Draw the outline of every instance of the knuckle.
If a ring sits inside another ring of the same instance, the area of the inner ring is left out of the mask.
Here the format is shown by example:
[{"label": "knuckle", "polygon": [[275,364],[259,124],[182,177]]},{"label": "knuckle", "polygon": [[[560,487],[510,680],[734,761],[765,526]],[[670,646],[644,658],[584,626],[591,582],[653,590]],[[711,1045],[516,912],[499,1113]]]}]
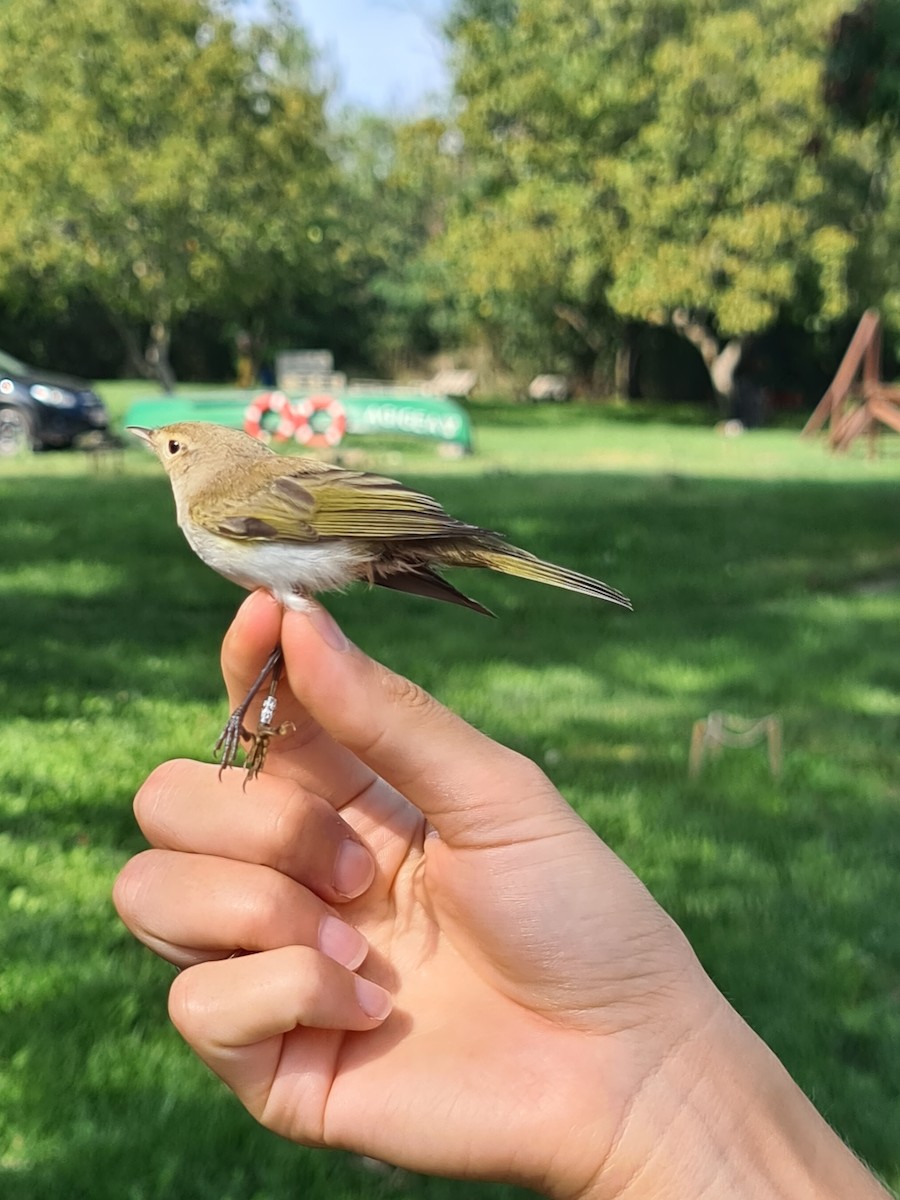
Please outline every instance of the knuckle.
[{"label": "knuckle", "polygon": [[298,784],[294,784],[272,811],[266,838],[267,843],[265,860],[284,876],[305,882],[309,870],[317,878],[324,872],[331,872],[334,848],[348,833],[345,823],[332,806]]},{"label": "knuckle", "polygon": [[330,964],[322,955],[310,948],[299,946],[285,947],[286,961],[285,966],[295,984],[295,993],[302,1013],[317,1002],[329,982]]},{"label": "knuckle", "polygon": [[378,677],[378,685],[385,702],[386,715],[376,710],[375,722],[368,735],[357,747],[357,751],[365,761],[379,756],[385,749],[389,751],[394,741],[397,724],[404,721],[404,716],[412,718],[417,726],[425,725],[443,710],[434,698],[417,684],[403,676],[396,674],[382,667]]},{"label": "knuckle", "polygon": [[284,789],[277,797],[272,798],[268,826],[265,837],[268,844],[266,861],[272,861],[280,871],[283,865],[291,862],[293,849],[302,841],[306,823],[308,794],[300,785],[294,784]]},{"label": "knuckle", "polygon": [[499,782],[503,796],[516,795],[521,802],[528,803],[545,799],[549,795],[559,796],[552,783],[540,767],[527,757],[515,751],[504,749],[504,760],[495,759],[484,764],[483,795],[497,794]]},{"label": "knuckle", "polygon": [[381,679],[381,687],[390,703],[409,709],[420,714],[428,714],[437,710],[438,705],[431,695],[417,684],[403,676],[384,670]]},{"label": "knuckle", "polygon": [[242,945],[248,948],[267,944],[271,941],[274,931],[279,928],[288,905],[283,884],[284,877],[273,871],[267,881],[259,886],[251,900],[244,908],[243,917]]},{"label": "knuckle", "polygon": [[509,775],[514,778],[519,789],[528,795],[534,795],[554,789],[552,784],[542,769],[531,759],[516,751],[509,750]]}]

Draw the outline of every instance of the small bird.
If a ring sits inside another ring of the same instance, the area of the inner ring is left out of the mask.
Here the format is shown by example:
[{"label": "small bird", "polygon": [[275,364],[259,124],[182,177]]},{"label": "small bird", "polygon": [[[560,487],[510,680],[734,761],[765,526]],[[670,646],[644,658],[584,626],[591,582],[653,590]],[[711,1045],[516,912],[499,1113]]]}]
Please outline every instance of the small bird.
[{"label": "small bird", "polygon": [[[279,455],[240,430],[199,422],[180,422],[153,429],[132,426],[128,429],[156,454],[170,478],[176,505],[177,521],[193,551],[210,567],[247,590],[266,588],[284,607],[302,611],[314,595],[359,581],[456,604],[493,617],[485,606],[465,595],[438,573],[442,567],[481,567],[574,591],[631,609],[631,603],[622,593],[591,577],[548,563],[506,542],[499,534],[450,517],[437,501],[394,480],[313,459]],[[244,702],[234,712],[216,746],[222,749],[222,767],[233,765],[241,737],[252,744],[246,764],[250,778],[262,768],[270,737],[288,729],[271,726],[282,660],[277,646]],[[268,676],[272,678],[256,735],[245,730],[242,719]]]}]

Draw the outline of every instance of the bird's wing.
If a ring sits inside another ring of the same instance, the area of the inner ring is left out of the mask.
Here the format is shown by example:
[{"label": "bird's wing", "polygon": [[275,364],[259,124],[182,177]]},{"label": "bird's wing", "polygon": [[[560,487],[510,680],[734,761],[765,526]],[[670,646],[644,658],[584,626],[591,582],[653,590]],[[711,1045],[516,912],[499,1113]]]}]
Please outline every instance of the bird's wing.
[{"label": "bird's wing", "polygon": [[412,491],[399,482],[373,474],[326,467],[313,472],[306,463],[301,472],[277,475],[249,496],[238,499],[211,524],[223,535],[244,540],[276,540],[306,543],[329,538],[356,538],[368,540],[447,538],[483,532],[449,516],[434,499]]}]

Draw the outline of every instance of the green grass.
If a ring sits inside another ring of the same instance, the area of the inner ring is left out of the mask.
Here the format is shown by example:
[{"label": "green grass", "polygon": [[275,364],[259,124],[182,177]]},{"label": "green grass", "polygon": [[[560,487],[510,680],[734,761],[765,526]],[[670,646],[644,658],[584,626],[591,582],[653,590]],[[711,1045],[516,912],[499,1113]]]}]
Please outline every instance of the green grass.
[{"label": "green grass", "polygon": [[[398,670],[410,674],[487,732],[534,757],[684,927],[712,975],[852,1146],[895,1187],[900,1186],[900,770],[900,554],[897,501],[900,459],[891,441],[880,460],[834,459],[788,432],[761,432],[728,442],[690,419],[633,421],[616,410],[482,406],[474,408],[478,455],[446,463],[429,447],[358,443],[368,463],[435,493],[458,515],[499,529],[537,553],[601,576],[633,597],[634,615],[510,579],[467,576],[462,585],[500,614],[500,622],[393,594],[353,592],[330,602],[352,638]],[[218,646],[240,594],[193,559],[175,526],[167,482],[150,458],[137,449],[94,465],[80,454],[49,454],[0,467],[0,712],[0,901],[5,902],[0,985],[0,1192],[11,1200],[57,1195],[94,1200],[223,1200],[400,1195],[422,1198],[513,1196],[508,1189],[372,1176],[349,1157],[298,1150],[260,1131],[182,1045],[164,1017],[171,970],[132,943],[113,915],[108,892],[119,865],[142,844],[129,811],[134,790],[155,763],[178,754],[206,757],[226,712],[217,673]],[[692,783],[685,772],[692,722],[716,708],[752,717],[775,712],[784,726],[785,768],[780,782],[769,778],[762,749],[726,752]],[[113,408],[120,417],[129,398],[119,389]]]}]

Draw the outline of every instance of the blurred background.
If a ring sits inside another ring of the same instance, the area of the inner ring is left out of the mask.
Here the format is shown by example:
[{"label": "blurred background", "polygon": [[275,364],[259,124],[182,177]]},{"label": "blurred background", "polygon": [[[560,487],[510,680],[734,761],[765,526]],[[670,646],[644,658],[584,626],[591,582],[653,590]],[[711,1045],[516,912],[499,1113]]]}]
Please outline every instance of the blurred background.
[{"label": "blurred background", "polygon": [[[501,620],[360,589],[328,601],[352,638],[492,735],[534,758],[685,929],[709,972],[852,1147],[895,1188],[900,1187],[900,655],[900,445],[890,428],[900,331],[900,6],[891,0],[337,0],[325,4],[165,0],[4,0],[0,8],[0,1079],[0,1194],[12,1200],[281,1200],[288,1197],[513,1197],[514,1189],[430,1180],[284,1144],[259,1129],[181,1043],[165,1016],[171,969],[133,943],[113,913],[108,893],[121,863],[144,846],[131,816],[131,796],[156,763],[180,755],[208,759],[225,715],[217,653],[240,593],[193,558],[176,526],[168,484],[157,464],[118,436],[134,402],[176,405],[203,388],[243,398],[274,386],[280,355],[313,352],[341,377],[389,382],[395,411],[410,382],[441,379],[468,427],[459,457],[386,426],[316,451],[400,478],[538,554],[609,581],[634,599],[634,615],[510,579],[456,579]],[[875,372],[830,410],[831,434],[846,417],[884,437],[847,443],[798,437],[869,309],[853,367]],[[110,437],[70,439],[52,422],[76,410]],[[36,405],[51,435],[36,454]]]},{"label": "blurred background", "polygon": [[900,17],[890,0],[791,2],[530,3],[511,0],[342,0],[328,5],[162,0],[141,4],[80,0],[68,6],[8,0],[0,14],[0,347],[19,358],[95,379],[158,373],[185,381],[233,379],[240,334],[246,334],[257,369],[284,347],[326,346],[344,372],[393,378],[450,355],[458,366],[478,367],[483,388],[519,395],[537,373],[563,373],[577,395],[678,400],[722,396],[742,374],[767,390],[776,408],[795,407],[820,396],[864,307],[880,307],[892,364],[900,315],[896,238],[900,214],[896,130],[900,99]]}]

